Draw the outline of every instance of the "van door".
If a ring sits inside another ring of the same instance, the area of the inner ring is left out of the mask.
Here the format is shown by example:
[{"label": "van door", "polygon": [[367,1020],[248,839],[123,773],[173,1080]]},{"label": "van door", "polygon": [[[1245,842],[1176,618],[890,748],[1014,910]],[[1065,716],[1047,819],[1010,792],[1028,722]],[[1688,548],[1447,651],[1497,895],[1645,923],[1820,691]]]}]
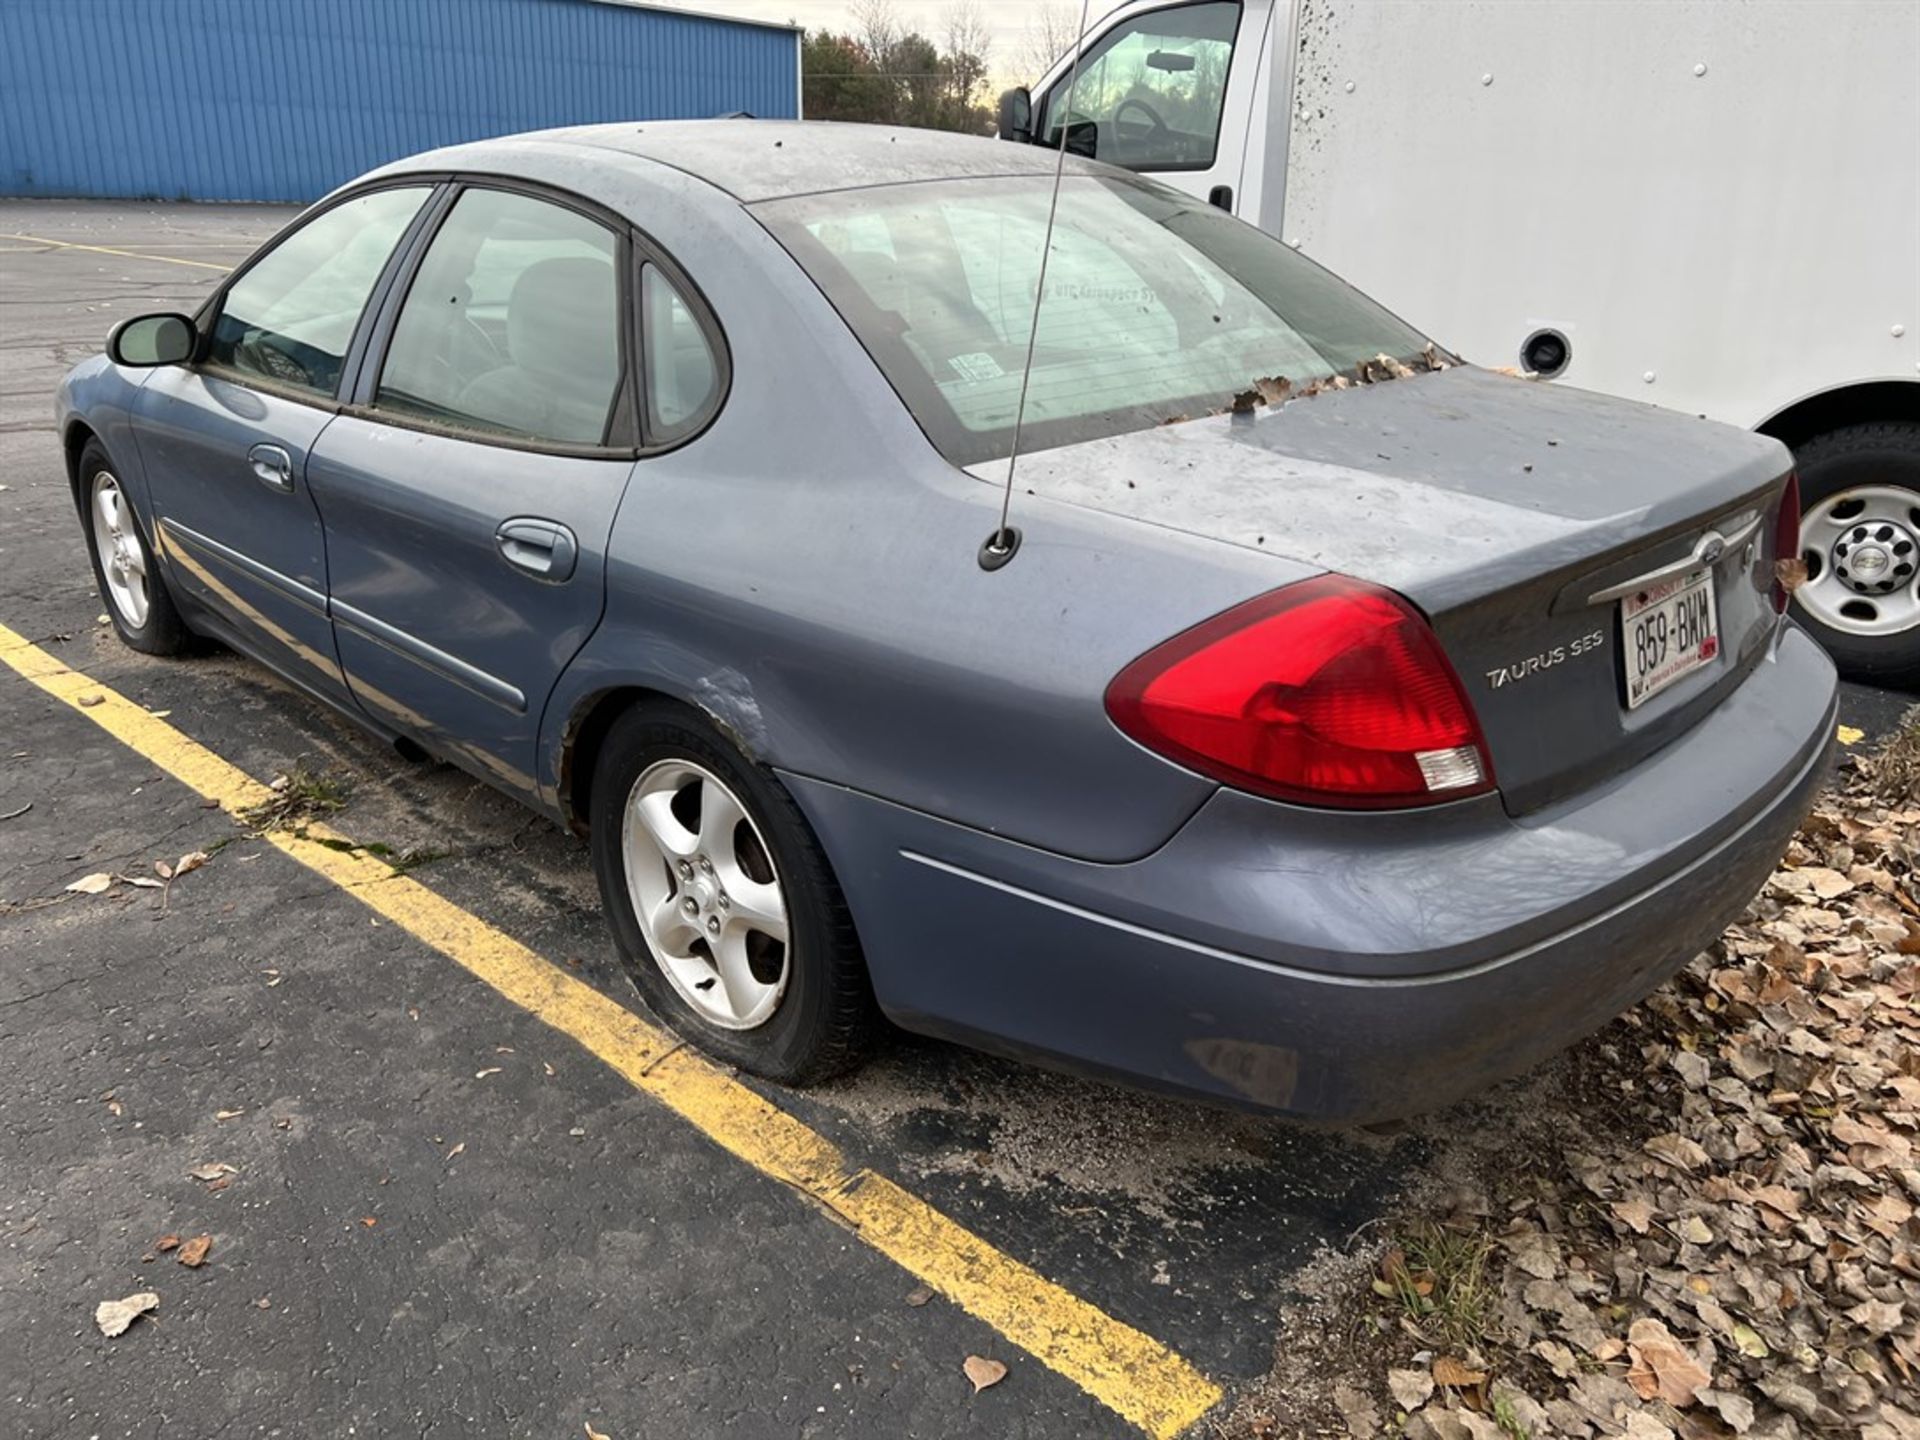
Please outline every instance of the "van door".
[{"label": "van door", "polygon": [[1038,143],[1057,147],[1064,126],[1070,151],[1146,174],[1232,211],[1240,183],[1258,58],[1273,0],[1185,0],[1181,4],[1139,0],[1120,9],[1087,38],[1076,76],[1069,58],[1058,63],[1035,94],[1033,132]]}]

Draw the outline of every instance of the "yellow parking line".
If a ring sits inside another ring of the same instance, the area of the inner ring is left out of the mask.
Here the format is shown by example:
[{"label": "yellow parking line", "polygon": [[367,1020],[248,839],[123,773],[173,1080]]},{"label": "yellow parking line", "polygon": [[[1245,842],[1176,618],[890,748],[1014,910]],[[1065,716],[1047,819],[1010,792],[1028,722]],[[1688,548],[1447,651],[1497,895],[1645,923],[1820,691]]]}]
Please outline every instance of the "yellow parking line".
[{"label": "yellow parking line", "polygon": [[232,270],[232,266],[177,257],[163,256],[108,247],[64,241],[18,233],[0,234],[0,239],[18,240],[46,246],[208,269],[226,273]]},{"label": "yellow parking line", "polygon": [[[564,1033],[735,1156],[812,1199],[850,1225],[858,1237],[1151,1436],[1167,1440],[1185,1430],[1221,1399],[1221,1389],[1181,1357],[1151,1337],[1111,1317],[995,1247],[882,1175],[850,1165],[836,1145],[646,1020],[386,863],[352,848],[326,826],[310,825],[302,835],[270,831],[263,838],[294,860],[340,887],[384,919],[417,937],[550,1026]],[[207,799],[235,815],[272,797],[268,787],[144,709],[0,624],[0,661]]]}]

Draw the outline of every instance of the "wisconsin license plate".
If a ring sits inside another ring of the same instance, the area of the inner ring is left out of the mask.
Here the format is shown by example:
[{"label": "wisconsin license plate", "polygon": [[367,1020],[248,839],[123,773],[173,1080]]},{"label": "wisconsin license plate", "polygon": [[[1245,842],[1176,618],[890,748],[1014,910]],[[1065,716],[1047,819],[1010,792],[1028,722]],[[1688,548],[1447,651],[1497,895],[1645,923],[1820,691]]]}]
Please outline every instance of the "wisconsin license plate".
[{"label": "wisconsin license plate", "polygon": [[1717,617],[1712,571],[1702,570],[1651,586],[1621,600],[1622,659],[1628,708],[1633,710],[1688,674],[1712,662],[1718,653]]}]

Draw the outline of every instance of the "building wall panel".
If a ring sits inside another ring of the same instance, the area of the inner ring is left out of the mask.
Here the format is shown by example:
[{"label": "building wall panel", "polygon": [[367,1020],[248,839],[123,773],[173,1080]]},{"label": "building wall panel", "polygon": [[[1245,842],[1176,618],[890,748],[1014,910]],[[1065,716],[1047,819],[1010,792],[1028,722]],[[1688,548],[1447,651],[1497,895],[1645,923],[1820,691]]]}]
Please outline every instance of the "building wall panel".
[{"label": "building wall panel", "polygon": [[798,35],[789,30],[591,0],[0,0],[0,194],[304,201],[380,163],[442,144],[558,125],[634,119],[696,118],[737,111],[774,118],[798,114]]}]

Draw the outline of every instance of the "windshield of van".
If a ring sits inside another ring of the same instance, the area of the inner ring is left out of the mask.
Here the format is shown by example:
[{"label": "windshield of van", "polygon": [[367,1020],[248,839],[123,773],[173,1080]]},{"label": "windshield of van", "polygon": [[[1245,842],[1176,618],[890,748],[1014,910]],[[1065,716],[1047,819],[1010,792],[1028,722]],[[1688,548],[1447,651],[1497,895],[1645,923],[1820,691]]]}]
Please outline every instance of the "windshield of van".
[{"label": "windshield of van", "polygon": [[[1372,301],[1266,234],[1179,192],[1132,178],[1079,176],[1062,181],[1021,442],[1028,451],[1098,438],[1217,411],[1261,377],[1285,377],[1296,388],[1354,369],[1381,354],[1406,363],[1418,359],[1426,339]],[[762,202],[753,211],[808,272],[856,333],[935,445],[956,465],[1007,456],[1036,295],[1052,178],[1036,175],[928,182],[840,191]]]}]

